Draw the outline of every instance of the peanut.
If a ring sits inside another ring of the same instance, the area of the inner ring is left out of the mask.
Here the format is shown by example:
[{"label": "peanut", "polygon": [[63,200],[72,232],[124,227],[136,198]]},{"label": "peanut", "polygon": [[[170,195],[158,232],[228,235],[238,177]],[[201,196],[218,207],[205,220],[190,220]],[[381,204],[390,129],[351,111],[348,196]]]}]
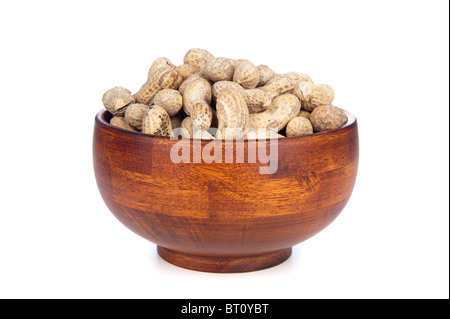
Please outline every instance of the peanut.
[{"label": "peanut", "polygon": [[180,74],[184,80],[197,73],[203,70],[205,64],[208,60],[213,58],[214,56],[206,50],[200,49],[190,49],[186,54],[184,58],[184,64],[177,67],[176,69]]},{"label": "peanut", "polygon": [[315,108],[311,115],[311,122],[316,132],[321,132],[325,131],[332,130],[342,127],[348,120],[346,115],[343,110],[332,105],[323,105]]},{"label": "peanut", "polygon": [[211,92],[211,86],[208,81],[201,77],[195,80],[194,80],[188,85],[183,94],[183,109],[187,115],[191,115],[191,112],[193,104],[199,102],[203,102],[209,105],[211,102],[212,93]]},{"label": "peanut", "polygon": [[170,136],[172,129],[170,117],[164,108],[157,106],[153,106],[145,113],[142,124],[142,133],[146,134],[164,136]]},{"label": "peanut", "polygon": [[331,86],[324,84],[315,84],[311,82],[301,82],[295,87],[294,93],[303,103],[305,110],[309,111],[313,111],[317,107],[323,105],[329,105],[333,102],[334,98],[334,92]]},{"label": "peanut", "polygon": [[249,119],[249,127],[256,129],[261,128],[271,128],[275,129],[279,131],[285,127],[289,121],[293,118],[298,114],[300,110],[301,104],[299,100],[295,95],[291,94],[283,94],[274,99],[271,105],[268,109],[263,112],[259,113],[250,114]]},{"label": "peanut", "polygon": [[313,80],[307,74],[299,72],[289,72],[282,75],[284,77],[286,77],[297,83],[302,82],[309,82],[313,83]]},{"label": "peanut", "polygon": [[135,128],[139,130],[143,129],[142,128],[142,123],[145,113],[149,110],[149,106],[145,104],[141,104],[135,103],[137,104],[131,104],[127,109],[125,113],[125,118],[126,122]]},{"label": "peanut", "polygon": [[277,74],[271,69],[271,68],[266,65],[258,65],[257,67],[258,73],[259,71],[260,78],[259,82],[257,86],[263,86]]},{"label": "peanut", "polygon": [[213,111],[211,107],[206,102],[202,101],[199,101],[192,104],[191,117],[193,121],[193,125],[195,130],[206,130],[211,127],[211,125],[213,117]]},{"label": "peanut", "polygon": [[235,69],[242,63],[245,62],[250,62],[249,60],[245,59],[241,59],[233,60],[232,58],[233,65]]},{"label": "peanut", "polygon": [[153,75],[157,70],[165,68],[169,68],[173,69],[177,67],[173,64],[171,62],[168,58],[162,57],[160,57],[153,62],[148,72],[148,79],[151,79]]},{"label": "peanut", "polygon": [[298,72],[290,72],[282,75],[276,76],[267,82],[267,84],[259,88],[268,94],[271,99],[273,99],[278,96],[285,93],[291,93],[299,83],[307,81],[312,81],[310,77],[302,73]]},{"label": "peanut", "polygon": [[277,74],[267,65],[256,65],[245,59],[231,59],[220,57],[216,58],[206,50],[195,48],[186,53],[182,65],[176,66],[167,58],[161,57],[153,62],[148,72],[147,80],[133,96],[130,91],[122,87],[116,87],[107,91],[102,98],[103,103],[108,111],[112,114],[111,125],[131,131],[140,131],[145,134],[169,136],[174,128],[185,128],[191,138],[212,139],[210,127],[218,128],[217,138],[228,139],[278,138],[283,136],[270,130],[280,131],[285,128],[287,137],[305,135],[341,127],[347,120],[345,112],[331,105],[334,99],[334,91],[329,85],[315,84],[308,75],[298,72],[292,72]]},{"label": "peanut", "polygon": [[276,81],[277,81],[283,77],[283,74],[276,74],[269,80],[268,80],[264,86],[269,85]]},{"label": "peanut", "polygon": [[247,126],[249,115],[248,108],[245,99],[238,89],[231,88],[227,88],[219,94],[217,98],[216,108],[218,120],[219,122],[217,134],[217,138],[222,139],[241,139]]},{"label": "peanut", "polygon": [[183,121],[180,128],[184,129],[183,136],[189,138],[197,138],[205,140],[210,140],[214,139],[214,135],[213,137],[208,131],[204,130],[194,130],[192,118],[190,117],[186,117]]},{"label": "peanut", "polygon": [[195,70],[195,68],[191,65],[187,64],[183,64],[177,67],[176,66],[176,71],[183,77],[183,81],[184,80],[196,73]]},{"label": "peanut", "polygon": [[250,113],[255,113],[260,112],[266,109],[270,106],[271,100],[268,95],[263,91],[259,89],[251,89],[247,90],[243,89],[240,85],[235,82],[229,81],[220,81],[213,84],[212,90],[212,96],[216,99],[220,92],[221,92],[225,89],[230,87],[236,89],[241,92],[246,100],[247,105]]},{"label": "peanut", "polygon": [[153,104],[163,107],[171,117],[175,115],[179,112],[182,107],[182,97],[180,93],[176,90],[170,89],[162,89],[157,93],[153,99]]},{"label": "peanut", "polygon": [[183,95],[186,89],[189,85],[190,84],[200,78],[202,78],[201,74],[199,73],[195,73],[197,74],[194,74],[182,82],[178,89],[179,92]]},{"label": "peanut", "polygon": [[282,94],[287,93],[292,90],[295,86],[295,82],[294,84],[290,79],[284,77],[280,77],[274,81],[270,83],[268,83],[264,86],[259,88],[269,95],[270,98],[273,99]]},{"label": "peanut", "polygon": [[233,77],[233,81],[241,85],[245,89],[255,89],[258,84],[260,80],[260,76],[258,71],[255,65],[249,61],[245,61],[240,63],[235,69]]},{"label": "peanut", "polygon": [[231,81],[233,78],[235,68],[233,60],[225,58],[220,57],[218,58],[213,58],[207,61],[201,74],[207,79],[214,82],[221,81]]},{"label": "peanut", "polygon": [[289,122],[286,127],[286,137],[303,136],[313,134],[313,127],[311,123],[308,119],[298,116],[300,117],[295,117],[289,121]]},{"label": "peanut", "polygon": [[249,113],[258,113],[263,111],[267,109],[270,105],[272,101],[267,93],[257,88],[255,89],[249,89],[244,91],[247,104],[249,111]]},{"label": "peanut", "polygon": [[218,81],[212,85],[212,95],[216,100],[218,96],[218,95],[226,89],[229,88],[233,88],[243,93],[244,89],[242,86],[235,82],[231,81]]},{"label": "peanut", "polygon": [[211,86],[208,81],[202,78],[200,78],[191,83],[186,89],[183,96],[183,102],[184,110],[186,114],[191,116],[193,123],[194,127],[200,130],[204,130],[208,129],[211,125],[212,120],[213,116],[212,108],[210,107],[211,99]]},{"label": "peanut", "polygon": [[155,94],[162,88],[177,88],[181,84],[182,78],[180,74],[175,70],[175,65],[172,64],[169,59],[164,57],[160,57],[153,62],[148,72],[147,81],[135,95],[136,101],[143,104],[150,104]]},{"label": "peanut", "polygon": [[152,100],[155,95],[162,89],[177,89],[181,83],[183,79],[179,73],[175,69],[171,68],[161,68],[156,70],[148,80],[135,95],[137,102],[143,104],[149,104]]},{"label": "peanut", "polygon": [[125,113],[126,106],[135,102],[135,98],[132,96],[130,91],[122,87],[114,87],[103,94],[102,101],[105,107],[110,113],[114,115],[121,116]]},{"label": "peanut", "polygon": [[270,84],[280,79],[281,78],[286,78],[297,84],[300,82],[313,82],[313,80],[307,75],[303,73],[299,72],[286,72],[288,73],[280,74],[276,74],[273,78],[269,80],[266,84]]},{"label": "peanut", "polygon": [[120,117],[116,116],[110,120],[110,124],[115,127],[129,131],[137,132],[136,131],[136,129],[132,127],[132,126],[128,124],[124,117]]},{"label": "peanut", "polygon": [[309,120],[310,120],[311,113],[310,112],[301,110],[297,116],[303,117]]},{"label": "peanut", "polygon": [[193,72],[196,73],[202,71],[207,61],[208,61],[214,58],[214,56],[206,50],[196,48],[190,50],[185,54],[184,59],[184,64],[190,65],[193,69]]}]

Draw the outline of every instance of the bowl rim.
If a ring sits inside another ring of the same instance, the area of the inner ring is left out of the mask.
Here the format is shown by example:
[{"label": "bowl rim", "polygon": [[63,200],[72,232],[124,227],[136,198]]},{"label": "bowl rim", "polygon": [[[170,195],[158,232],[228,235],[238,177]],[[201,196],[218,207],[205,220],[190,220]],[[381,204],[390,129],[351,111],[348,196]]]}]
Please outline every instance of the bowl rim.
[{"label": "bowl rim", "polygon": [[[140,138],[157,139],[164,139],[177,141],[168,136],[159,136],[146,134],[139,132],[135,132],[116,127],[111,125],[106,119],[109,114],[110,117],[114,116],[107,110],[102,108],[97,114],[95,118],[95,122],[96,126],[107,128],[109,130],[119,132],[125,136],[139,136]],[[357,118],[351,113],[344,109],[342,109],[346,114],[348,119],[347,123],[343,126],[337,129],[327,131],[319,132],[312,134],[303,136],[278,138],[278,144],[284,140],[303,139],[307,139],[321,137],[328,135],[332,135],[338,132],[349,130],[355,128],[357,125]],[[203,144],[203,142],[208,143],[212,140],[201,140]],[[238,140],[244,142],[252,141],[247,139],[245,140]],[[189,138],[190,141],[194,140],[194,138]],[[264,140],[264,139],[256,139],[257,141],[260,140]],[[271,139],[265,139],[266,141]],[[178,138],[177,140],[182,139]]]}]

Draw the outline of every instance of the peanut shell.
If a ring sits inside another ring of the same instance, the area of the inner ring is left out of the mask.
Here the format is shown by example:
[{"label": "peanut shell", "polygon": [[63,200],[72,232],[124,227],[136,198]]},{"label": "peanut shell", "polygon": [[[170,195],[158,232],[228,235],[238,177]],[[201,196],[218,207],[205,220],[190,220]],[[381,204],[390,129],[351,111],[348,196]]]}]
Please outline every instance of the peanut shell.
[{"label": "peanut shell", "polygon": [[202,71],[207,61],[213,58],[214,58],[214,56],[206,50],[202,49],[195,48],[190,50],[185,54],[184,59],[184,64],[187,64],[192,66],[194,74],[195,73]]},{"label": "peanut shell", "polygon": [[219,125],[218,124],[217,138],[222,139],[241,139],[247,126],[249,115],[247,104],[243,96],[240,91],[233,88],[227,88],[219,94],[217,98],[216,108]]},{"label": "peanut shell", "polygon": [[195,130],[199,130],[203,131],[208,129],[211,125],[213,117],[213,111],[209,104],[203,101],[196,101],[198,102],[194,102],[191,106],[192,107],[191,112],[191,117],[193,122],[193,126]]},{"label": "peanut shell", "polygon": [[153,104],[163,107],[168,113],[172,117],[178,113],[182,107],[182,97],[180,93],[176,90],[170,89],[162,89],[154,96],[153,100]]},{"label": "peanut shell", "polygon": [[233,60],[225,58],[220,57],[218,58],[214,58],[207,61],[202,72],[203,76],[207,79],[214,82],[221,81],[230,81],[233,79],[234,69],[234,64]]},{"label": "peanut shell", "polygon": [[209,105],[211,102],[212,95],[211,90],[211,86],[209,82],[203,78],[198,78],[190,83],[184,92],[183,97],[183,109],[187,115],[191,115],[191,110],[194,103],[200,102],[204,102]]},{"label": "peanut shell", "polygon": [[125,107],[135,101],[135,98],[132,96],[130,91],[122,87],[114,87],[103,94],[102,101],[105,107],[111,114],[116,115],[123,115],[125,111]]},{"label": "peanut shell", "polygon": [[164,108],[158,106],[154,106],[147,111],[143,119],[142,128],[142,133],[153,135],[164,136],[168,136],[172,133],[172,129],[170,117]]},{"label": "peanut shell", "polygon": [[240,63],[235,69],[233,77],[233,81],[241,85],[245,89],[254,89],[258,85],[260,78],[259,73],[255,65],[249,61],[245,61]]},{"label": "peanut shell", "polygon": [[289,122],[286,127],[286,133],[287,137],[303,136],[313,134],[314,132],[313,127],[311,123],[308,119],[298,116],[300,117],[295,117],[289,121]]},{"label": "peanut shell", "polygon": [[257,86],[263,86],[270,80],[276,76],[276,74],[271,68],[266,65],[258,65],[257,67],[258,73],[259,71],[260,78],[259,82]]},{"label": "peanut shell", "polygon": [[218,95],[226,89],[229,88],[233,88],[239,91],[244,91],[244,89],[242,86],[235,82],[231,81],[218,81],[212,85],[212,95],[216,100],[218,96]]},{"label": "peanut shell", "polygon": [[263,112],[259,113],[250,114],[249,119],[249,127],[254,129],[263,128],[273,128],[279,131],[285,127],[289,121],[293,118],[298,114],[300,110],[301,104],[299,100],[295,95],[291,94],[282,94],[273,100],[272,104],[270,105],[268,109]]},{"label": "peanut shell", "polygon": [[186,89],[189,85],[190,84],[195,81],[199,79],[199,78],[203,78],[201,74],[200,73],[196,73],[191,76],[183,81],[180,86],[179,85],[178,91],[183,95]]},{"label": "peanut shell", "polygon": [[250,62],[249,60],[245,59],[240,59],[234,60],[236,59],[231,59],[232,62],[235,69],[242,63],[245,62]]},{"label": "peanut shell", "polygon": [[267,93],[257,88],[255,89],[249,89],[244,92],[247,104],[249,111],[249,113],[256,113],[261,112],[268,108],[270,105],[272,101]]},{"label": "peanut shell", "polygon": [[341,109],[332,105],[323,105],[315,108],[311,115],[310,120],[316,132],[320,132],[332,130],[337,129],[341,127],[347,123],[348,119],[344,111]]},{"label": "peanut shell", "polygon": [[156,93],[165,88],[170,89],[177,89],[181,83],[183,79],[179,73],[175,69],[169,68],[162,68],[156,70],[154,74],[152,74],[151,78],[147,81],[135,95],[136,99],[136,102],[143,104],[149,104],[152,100],[156,94]]},{"label": "peanut shell", "polygon": [[305,110],[309,111],[313,111],[317,107],[323,105],[329,105],[333,102],[334,98],[334,92],[331,86],[324,84],[315,84],[311,82],[301,82],[295,87],[294,94],[303,102],[302,104]]},{"label": "peanut shell", "polygon": [[156,71],[164,68],[168,68],[173,69],[177,67],[173,64],[171,62],[169,59],[164,57],[160,57],[153,62],[148,72],[148,79],[150,79]]},{"label": "peanut shell", "polygon": [[271,100],[267,93],[259,89],[250,89],[246,90],[242,88],[242,86],[235,82],[231,81],[220,81],[215,83],[212,87],[212,93],[213,97],[217,99],[218,94],[227,88],[233,88],[241,92],[246,100],[247,105],[250,113],[255,113],[263,111],[269,107],[271,103]]},{"label": "peanut shell", "polygon": [[184,80],[196,73],[195,70],[195,68],[191,65],[187,64],[183,64],[177,67],[176,66],[176,71],[183,77],[183,81]]},{"label": "peanut shell", "polygon": [[310,112],[301,110],[298,115],[298,116],[303,117],[309,120],[310,120],[311,113]]},{"label": "peanut shell", "polygon": [[142,128],[142,123],[145,113],[149,110],[149,106],[145,104],[143,104],[136,103],[128,106],[126,111],[125,114],[125,119],[129,125],[133,126],[134,127],[139,130],[143,129]]},{"label": "peanut shell", "polygon": [[312,82],[311,78],[305,74],[298,72],[289,72],[275,77],[268,81],[266,85],[259,88],[264,90],[269,96],[272,99],[282,94],[287,93],[292,93],[293,91],[300,82]]}]

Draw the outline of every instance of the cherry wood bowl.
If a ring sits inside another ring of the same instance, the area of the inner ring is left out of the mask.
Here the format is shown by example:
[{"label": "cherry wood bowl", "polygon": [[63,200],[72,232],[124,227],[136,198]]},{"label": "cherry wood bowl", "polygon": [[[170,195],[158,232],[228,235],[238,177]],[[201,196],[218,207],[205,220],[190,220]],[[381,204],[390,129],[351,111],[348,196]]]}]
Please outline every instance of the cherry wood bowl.
[{"label": "cherry wood bowl", "polygon": [[[179,141],[164,137],[156,137],[115,128],[109,124],[111,113],[102,110],[95,118],[93,153],[95,175],[101,195],[112,213],[126,226],[139,235],[158,245],[158,253],[164,260],[181,267],[201,271],[225,273],[254,271],[274,266],[289,258],[293,246],[320,232],[336,218],[344,208],[351,195],[357,174],[359,154],[357,119],[347,111],[348,123],[340,129],[302,137],[278,139],[278,170],[273,174],[260,174],[261,163],[248,163],[247,154],[243,163],[224,163],[225,154],[221,163],[192,163],[193,155],[191,150],[191,163],[172,163],[169,150]],[[253,149],[247,141],[220,141],[220,148],[226,148],[225,143],[230,143],[234,150],[242,146],[246,154]],[[197,141],[203,149],[210,141]],[[180,142],[192,146],[193,140],[184,140]]]}]

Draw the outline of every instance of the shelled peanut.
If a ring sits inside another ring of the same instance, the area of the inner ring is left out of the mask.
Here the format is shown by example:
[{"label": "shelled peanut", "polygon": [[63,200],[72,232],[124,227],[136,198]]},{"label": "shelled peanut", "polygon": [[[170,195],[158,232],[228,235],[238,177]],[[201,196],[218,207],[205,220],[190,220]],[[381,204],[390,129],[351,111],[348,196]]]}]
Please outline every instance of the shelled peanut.
[{"label": "shelled peanut", "polygon": [[[250,60],[218,57],[203,49],[196,48],[188,51],[184,56],[183,64],[176,66],[168,58],[160,57],[151,64],[145,84],[134,94],[122,87],[114,87],[104,94],[102,100],[105,107],[112,115],[111,125],[124,130],[153,135],[167,136],[176,135],[173,129],[183,130],[190,138],[213,139],[241,139],[270,138],[289,137],[302,136],[339,128],[347,123],[347,117],[344,111],[332,105],[334,98],[334,92],[330,85],[322,84],[315,84],[308,75],[298,72],[278,74],[265,64],[255,66]],[[217,130],[214,136],[210,133]]]}]

